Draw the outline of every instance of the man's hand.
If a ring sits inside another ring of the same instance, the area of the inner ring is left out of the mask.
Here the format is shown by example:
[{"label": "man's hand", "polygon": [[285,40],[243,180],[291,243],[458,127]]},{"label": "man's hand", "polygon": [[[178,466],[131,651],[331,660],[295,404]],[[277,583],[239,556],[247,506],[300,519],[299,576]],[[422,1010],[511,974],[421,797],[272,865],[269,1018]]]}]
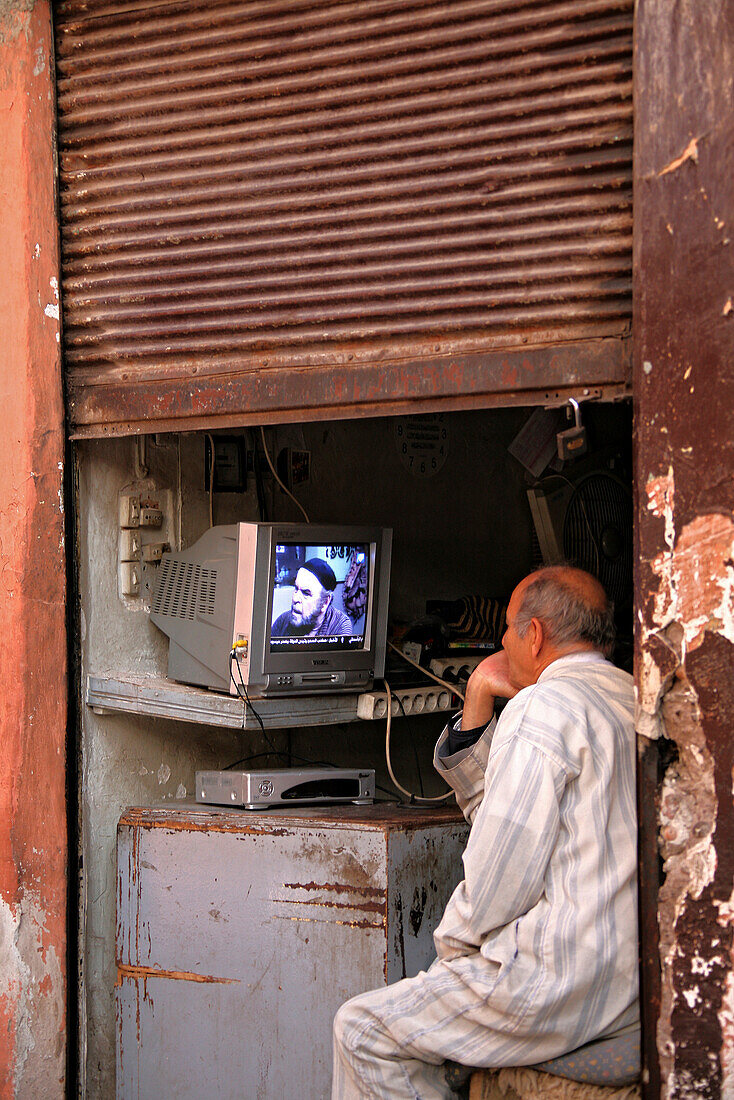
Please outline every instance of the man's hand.
[{"label": "man's hand", "polygon": [[470,676],[467,686],[462,717],[462,728],[468,730],[487,724],[492,718],[496,696],[510,699],[516,695],[518,690],[510,681],[508,657],[504,650],[500,650],[481,662]]}]

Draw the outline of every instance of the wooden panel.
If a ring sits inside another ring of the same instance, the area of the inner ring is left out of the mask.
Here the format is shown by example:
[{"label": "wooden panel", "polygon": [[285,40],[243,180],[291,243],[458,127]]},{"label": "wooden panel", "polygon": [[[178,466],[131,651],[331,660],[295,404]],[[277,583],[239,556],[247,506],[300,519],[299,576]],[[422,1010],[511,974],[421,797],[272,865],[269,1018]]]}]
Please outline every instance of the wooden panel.
[{"label": "wooden panel", "polygon": [[[355,400],[373,410],[408,393],[395,365],[409,363],[420,372],[432,357],[482,354],[491,394],[499,374],[495,351],[623,335],[631,316],[631,0],[480,0],[335,3],[183,0],[162,5],[116,5],[67,0],[56,7],[65,346],[72,430],[79,435],[129,431],[142,417],[127,405],[127,394],[142,385],[147,398],[143,421],[162,418],[176,404],[183,422],[197,411],[185,408],[188,382],[201,373],[217,379],[205,411],[257,419],[263,407],[249,382],[255,373],[270,396],[270,414],[309,408],[298,393],[298,380],[322,366],[348,374],[358,363],[381,366],[380,394]],[[432,396],[457,395],[461,385],[434,379]],[[597,383],[626,381],[619,369]]]}]

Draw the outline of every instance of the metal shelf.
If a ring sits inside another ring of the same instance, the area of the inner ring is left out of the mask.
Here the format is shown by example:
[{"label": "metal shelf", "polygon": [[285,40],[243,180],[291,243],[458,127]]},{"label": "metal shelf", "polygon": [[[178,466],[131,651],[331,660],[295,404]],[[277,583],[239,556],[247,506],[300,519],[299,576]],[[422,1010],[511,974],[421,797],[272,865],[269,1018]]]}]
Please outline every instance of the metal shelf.
[{"label": "metal shelf", "polygon": [[[163,678],[141,677],[110,677],[88,676],[85,702],[97,713],[129,713],[240,730],[258,730],[259,726],[256,718],[238,697],[182,684]],[[343,723],[384,718],[386,707],[386,693],[374,691],[367,693],[345,693],[267,698],[252,695],[253,704],[267,728],[290,728]],[[398,697],[404,712],[412,715],[453,710],[457,703],[448,692],[429,687],[401,689],[393,694],[393,715],[400,713]],[[425,703],[429,695],[432,699],[427,709]]]},{"label": "metal shelf", "polygon": [[[241,730],[260,729],[256,718],[238,697],[174,682],[164,678],[130,677],[122,678],[89,676],[87,680],[86,702],[98,713],[130,713]],[[334,724],[356,720],[358,693],[333,694],[269,698],[252,696],[252,701],[266,726],[277,728]]]}]

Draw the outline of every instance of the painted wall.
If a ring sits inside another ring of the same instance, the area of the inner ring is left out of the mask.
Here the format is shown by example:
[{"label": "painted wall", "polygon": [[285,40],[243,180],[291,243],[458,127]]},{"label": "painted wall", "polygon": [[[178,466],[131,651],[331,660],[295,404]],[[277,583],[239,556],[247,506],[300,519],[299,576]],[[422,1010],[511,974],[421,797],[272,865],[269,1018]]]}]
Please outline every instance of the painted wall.
[{"label": "painted wall", "polygon": [[[734,9],[731,4],[639,0],[637,11],[635,176],[635,384],[639,471],[638,674],[640,731],[649,745],[643,759],[658,758],[654,767],[645,766],[648,825],[643,833],[643,906],[648,915],[658,913],[657,926],[647,920],[647,1005],[650,1009],[649,1095],[700,1100],[734,1096],[734,820],[732,812],[734,747],[734,374],[732,368],[734,340]],[[664,863],[661,881],[657,874],[657,827]],[[655,770],[661,774],[657,805],[653,805]]]},{"label": "painted wall", "polygon": [[49,4],[5,1],[0,6],[0,198],[2,358],[0,389],[3,441],[0,451],[0,866],[0,1097],[54,1098],[64,1096],[66,969],[66,828],[65,779],[66,701],[65,555],[62,488],[64,447],[59,342],[58,261],[53,158],[54,102]]}]

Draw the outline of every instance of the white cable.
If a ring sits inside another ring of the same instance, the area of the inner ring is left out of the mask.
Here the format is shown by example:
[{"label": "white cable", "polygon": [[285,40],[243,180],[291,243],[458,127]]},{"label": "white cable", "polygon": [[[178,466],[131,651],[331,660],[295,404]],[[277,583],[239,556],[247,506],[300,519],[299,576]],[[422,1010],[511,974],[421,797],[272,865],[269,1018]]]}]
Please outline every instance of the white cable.
[{"label": "white cable", "polygon": [[267,463],[275,480],[282,490],[297,506],[303,515],[307,523],[311,523],[308,515],[302,505],[281,480],[276,471],[270,456],[265,439],[264,427],[260,426],[262,444]]},{"label": "white cable", "polygon": [[430,797],[415,795],[400,784],[393,771],[391,762],[390,743],[392,708],[392,694],[388,681],[383,681],[386,690],[387,700],[386,733],[386,741],[385,748],[387,769],[391,779],[396,788],[405,796],[416,802],[441,802],[451,797],[455,791],[449,790],[445,795]]},{"label": "white cable", "polygon": [[451,693],[457,696],[464,702],[465,698],[464,694],[459,690],[456,685],[442,679],[425,668],[402,652],[399,648],[392,643],[388,641],[388,646],[392,649],[404,660],[415,667],[424,675],[450,690]]}]

